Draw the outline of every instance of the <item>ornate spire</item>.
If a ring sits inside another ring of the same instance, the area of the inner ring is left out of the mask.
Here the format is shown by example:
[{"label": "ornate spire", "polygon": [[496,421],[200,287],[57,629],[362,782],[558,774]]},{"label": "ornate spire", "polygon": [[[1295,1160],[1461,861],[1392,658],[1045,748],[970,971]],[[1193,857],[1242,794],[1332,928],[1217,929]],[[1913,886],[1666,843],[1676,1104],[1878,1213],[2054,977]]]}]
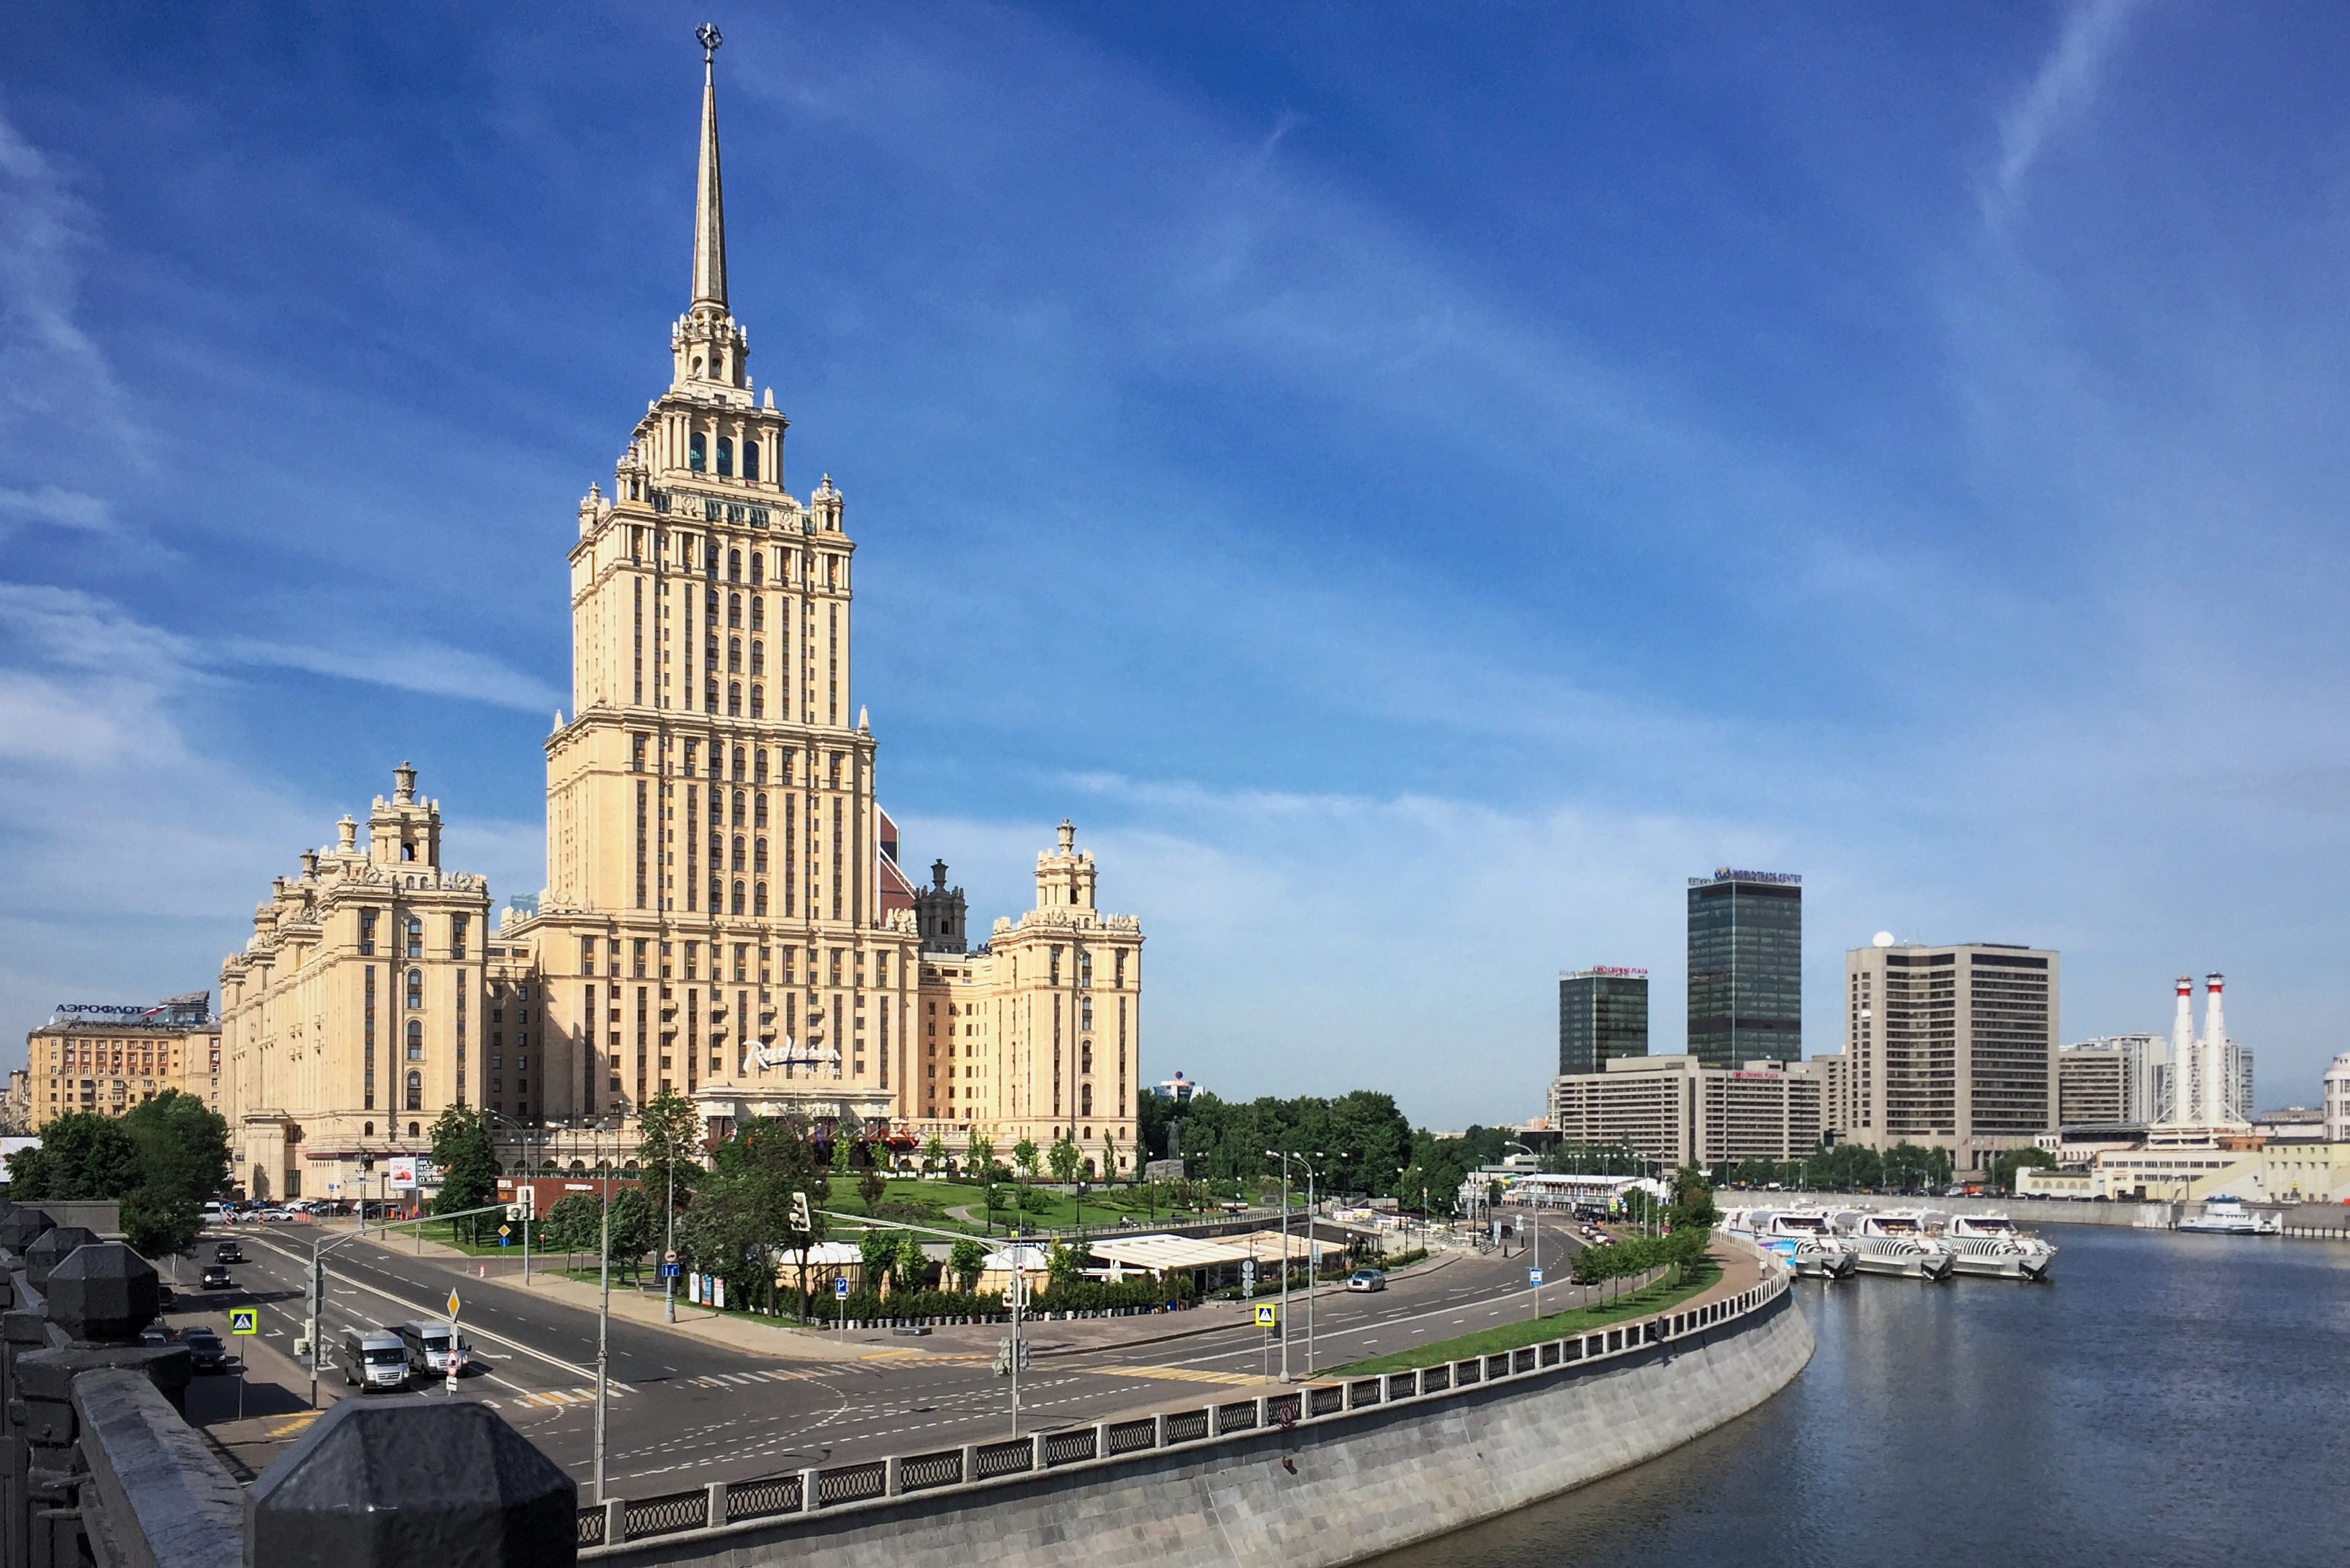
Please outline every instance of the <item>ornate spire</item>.
[{"label": "ornate spire", "polygon": [[715,26],[706,23],[697,28],[696,36],[705,50],[705,80],[702,105],[695,229],[692,306],[713,306],[722,313],[728,309],[722,184],[714,92],[714,55],[723,39]]}]

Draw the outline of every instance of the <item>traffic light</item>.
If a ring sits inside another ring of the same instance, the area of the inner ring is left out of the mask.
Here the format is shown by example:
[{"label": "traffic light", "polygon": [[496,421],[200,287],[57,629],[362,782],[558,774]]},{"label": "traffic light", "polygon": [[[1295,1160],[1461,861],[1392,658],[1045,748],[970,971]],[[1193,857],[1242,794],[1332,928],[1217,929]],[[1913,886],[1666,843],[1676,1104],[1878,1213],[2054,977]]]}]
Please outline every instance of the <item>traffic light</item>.
[{"label": "traffic light", "polygon": [[1019,1371],[1027,1371],[1030,1366],[1028,1343],[1025,1339],[1016,1340],[1006,1338],[999,1341],[994,1355],[993,1367],[994,1375],[1000,1376],[1011,1376],[1015,1366]]},{"label": "traffic light", "polygon": [[813,1234],[813,1227],[811,1211],[807,1195],[803,1189],[792,1193],[792,1211],[791,1223],[792,1229],[804,1234]]}]

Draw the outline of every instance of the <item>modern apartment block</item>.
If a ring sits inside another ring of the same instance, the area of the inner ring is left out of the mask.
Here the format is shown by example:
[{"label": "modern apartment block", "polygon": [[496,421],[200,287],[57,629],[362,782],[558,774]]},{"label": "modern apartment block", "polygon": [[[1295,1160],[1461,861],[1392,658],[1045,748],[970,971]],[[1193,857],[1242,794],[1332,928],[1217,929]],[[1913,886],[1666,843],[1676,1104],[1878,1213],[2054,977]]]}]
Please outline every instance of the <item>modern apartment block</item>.
[{"label": "modern apartment block", "polygon": [[220,1110],[221,1028],[212,1012],[210,992],[201,992],[148,1005],[60,1004],[45,1025],[27,1033],[27,1064],[21,1106],[27,1130],[36,1134],[49,1121],[70,1112],[86,1111],[119,1116],[135,1105],[171,1089],[192,1095],[214,1110]]},{"label": "modern apartment block", "polygon": [[2057,952],[2002,944],[1977,943],[1940,946],[1891,944],[1847,951],[1846,1072],[1851,1075],[1852,1122],[1846,1138],[1879,1149],[1902,1142],[1949,1149],[1959,1172],[1984,1171],[2003,1148],[2024,1145],[2055,1127],[2059,1107],[2059,963]]},{"label": "modern apartment block", "polygon": [[1737,1069],[1715,1068],[1691,1055],[1617,1058],[1599,1072],[1563,1075],[1552,1083],[1550,1117],[1564,1144],[1626,1144],[1643,1158],[1665,1165],[1700,1164],[1707,1167],[1749,1158],[1795,1159],[1813,1152],[1822,1139],[1825,1075],[1814,1064],[1755,1061]]},{"label": "modern apartment block", "polygon": [[2108,1041],[2095,1041],[2062,1047],[2058,1058],[2058,1124],[2063,1127],[2118,1127],[2143,1120],[2129,1114],[2135,1102],[2132,1057],[2120,1047]]},{"label": "modern apartment block", "polygon": [[1600,1071],[1611,1060],[1648,1054],[1648,982],[1646,970],[1596,965],[1581,971],[1562,972],[1559,979],[1559,1074],[1565,1075]]},{"label": "modern apartment block", "polygon": [[1750,1061],[1795,1062],[1801,1059],[1802,888],[1800,876],[1720,868],[1711,878],[1691,877],[1688,885],[1688,1051],[1712,1065],[1724,1068]]}]

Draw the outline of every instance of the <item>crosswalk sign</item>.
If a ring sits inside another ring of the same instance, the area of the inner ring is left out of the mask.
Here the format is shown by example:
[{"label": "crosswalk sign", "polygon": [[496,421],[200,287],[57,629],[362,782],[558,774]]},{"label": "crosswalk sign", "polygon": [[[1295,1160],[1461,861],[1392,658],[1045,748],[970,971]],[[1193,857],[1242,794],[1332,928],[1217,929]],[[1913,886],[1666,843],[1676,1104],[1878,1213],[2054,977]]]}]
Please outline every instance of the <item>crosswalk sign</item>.
[{"label": "crosswalk sign", "polygon": [[234,1335],[257,1335],[257,1309],[232,1309],[229,1314],[230,1333]]},{"label": "crosswalk sign", "polygon": [[1261,1303],[1254,1308],[1254,1322],[1257,1326],[1271,1328],[1277,1327],[1279,1309],[1277,1303]]}]

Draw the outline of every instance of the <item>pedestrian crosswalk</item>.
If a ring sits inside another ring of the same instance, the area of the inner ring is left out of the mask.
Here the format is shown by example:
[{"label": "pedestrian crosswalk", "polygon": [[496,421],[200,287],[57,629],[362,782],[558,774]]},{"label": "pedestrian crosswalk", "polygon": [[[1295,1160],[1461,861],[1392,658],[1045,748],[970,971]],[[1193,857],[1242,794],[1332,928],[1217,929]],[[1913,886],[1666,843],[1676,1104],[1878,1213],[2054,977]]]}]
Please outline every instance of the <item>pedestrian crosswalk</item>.
[{"label": "pedestrian crosswalk", "polygon": [[[521,1406],[543,1407],[566,1407],[594,1404],[596,1396],[593,1386],[532,1391],[519,1395],[514,1402]],[[620,1386],[607,1384],[607,1401],[624,1397],[626,1391]]]},{"label": "pedestrian crosswalk", "polygon": [[1084,1369],[1097,1376],[1191,1382],[1237,1386],[1263,1381],[1255,1376],[1189,1368],[1144,1366],[1102,1366]]},{"label": "pedestrian crosswalk", "polygon": [[740,1386],[806,1380],[806,1375],[801,1371],[785,1367],[734,1374],[723,1374],[697,1376],[688,1380],[691,1386],[721,1389]]}]

